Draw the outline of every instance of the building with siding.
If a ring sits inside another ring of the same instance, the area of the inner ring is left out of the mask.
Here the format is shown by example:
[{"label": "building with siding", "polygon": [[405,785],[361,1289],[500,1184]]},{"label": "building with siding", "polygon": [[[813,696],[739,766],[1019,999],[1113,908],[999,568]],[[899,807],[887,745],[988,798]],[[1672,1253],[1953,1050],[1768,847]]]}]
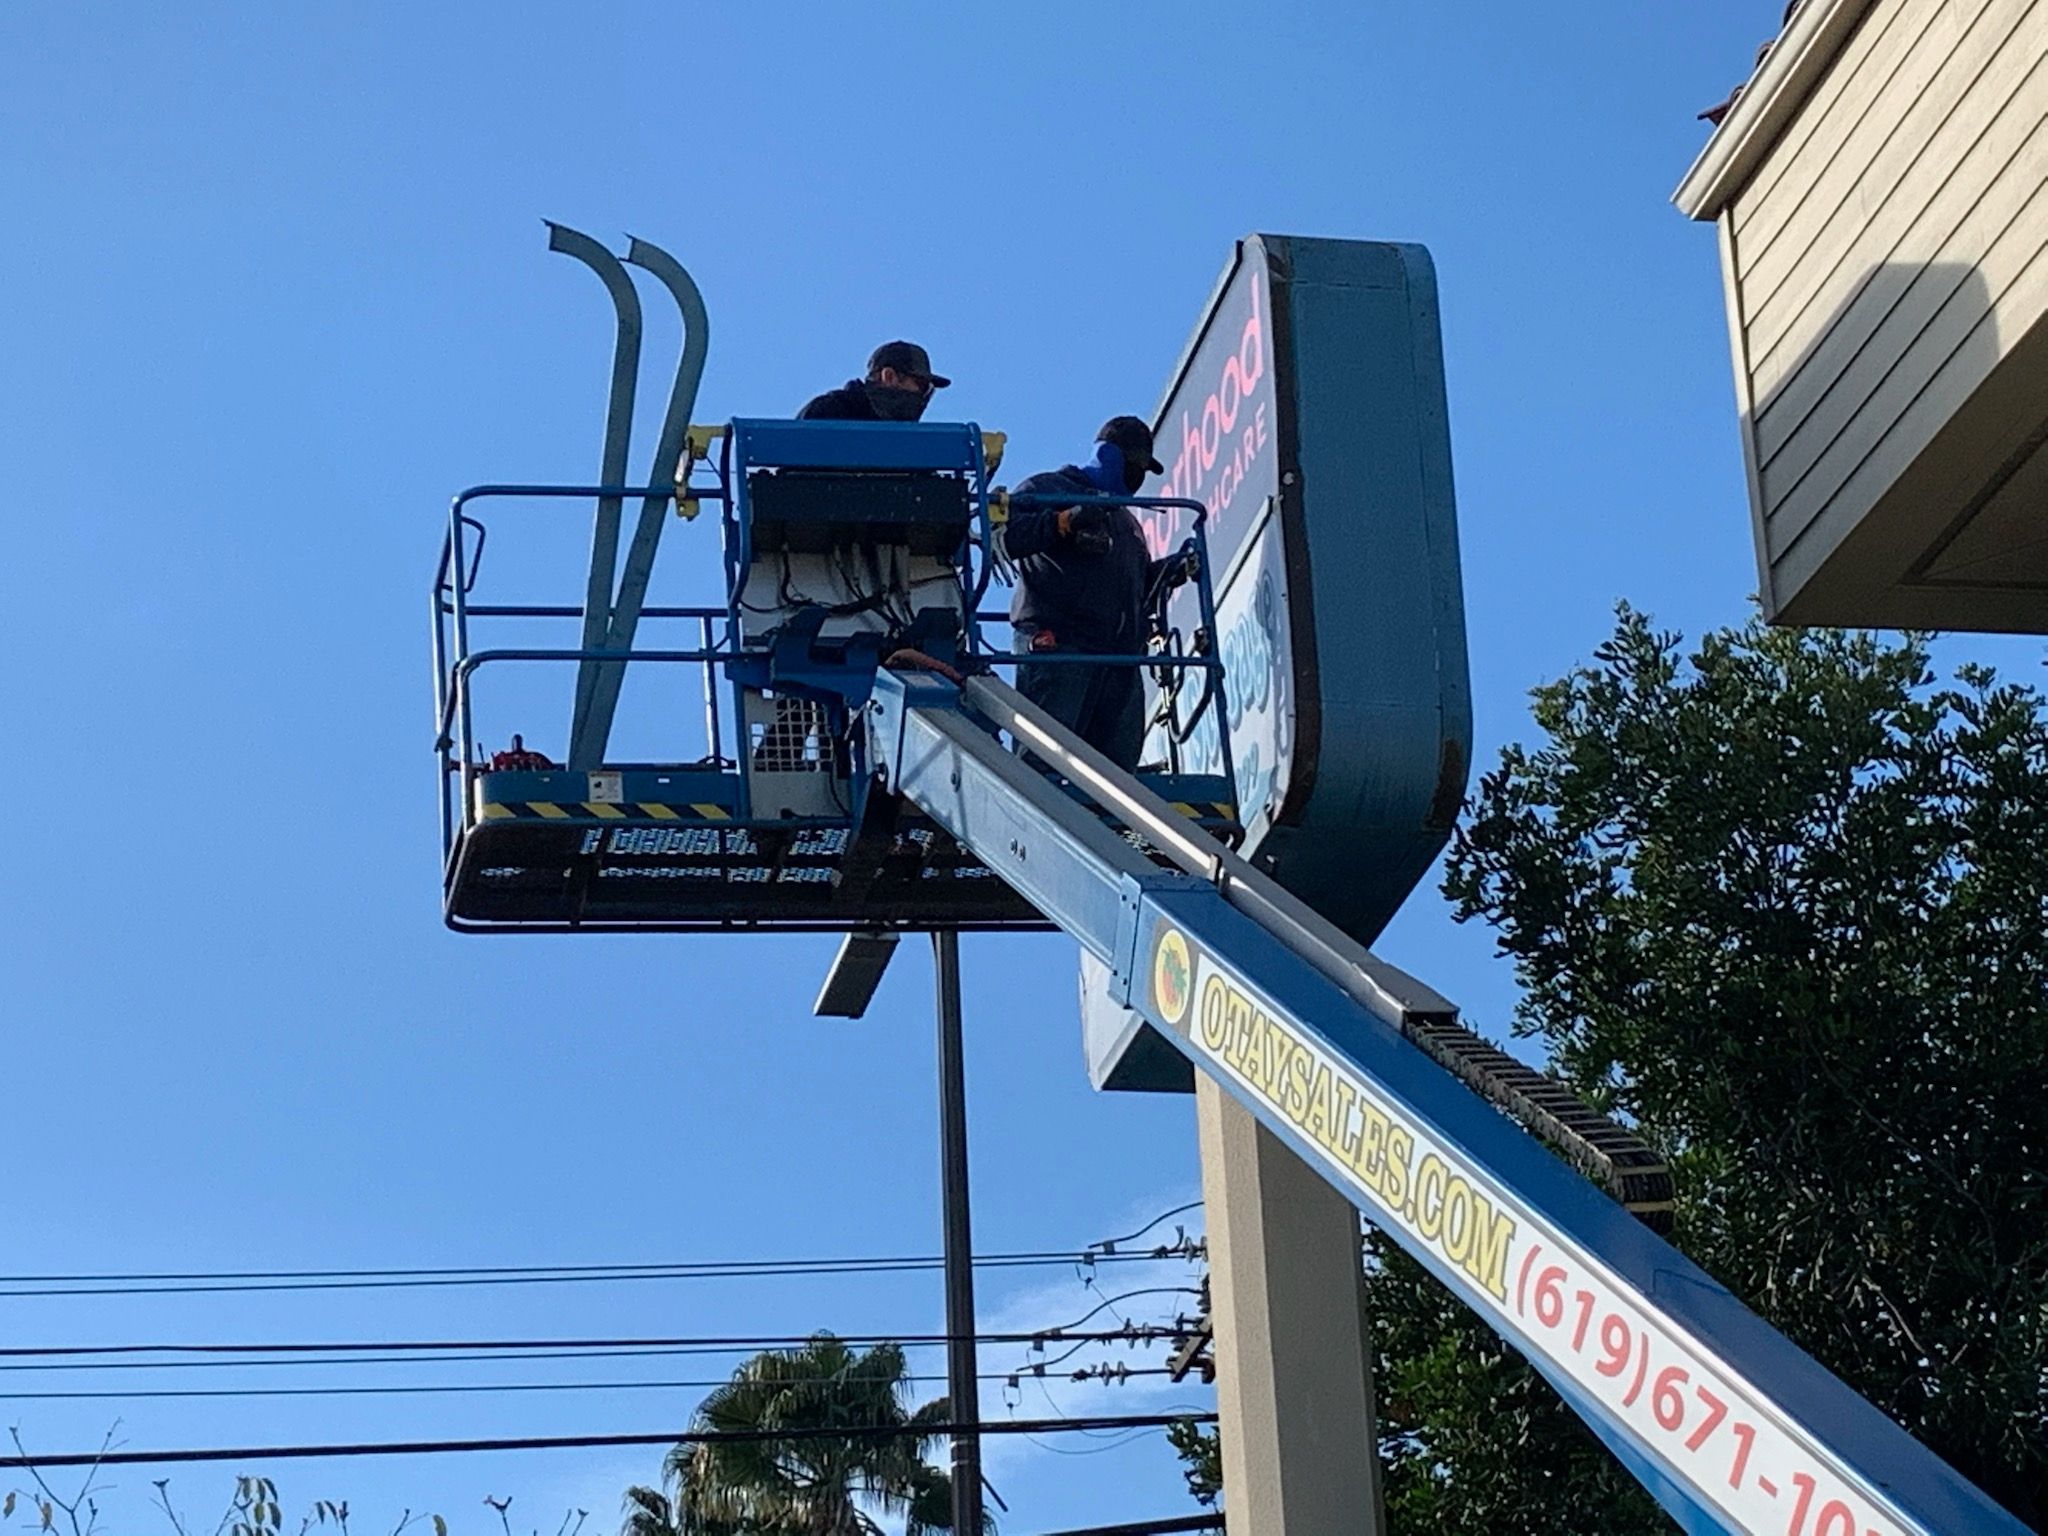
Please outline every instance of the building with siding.
[{"label": "building with siding", "polygon": [[1684,214],[1717,224],[1762,598],[1773,622],[2048,632],[2048,192],[2048,0],[1803,0],[1674,196]]}]

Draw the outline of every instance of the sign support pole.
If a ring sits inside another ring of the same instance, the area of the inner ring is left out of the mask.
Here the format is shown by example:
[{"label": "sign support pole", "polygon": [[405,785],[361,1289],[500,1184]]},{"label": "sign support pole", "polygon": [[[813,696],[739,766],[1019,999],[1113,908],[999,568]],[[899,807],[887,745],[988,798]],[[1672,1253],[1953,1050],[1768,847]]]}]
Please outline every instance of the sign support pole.
[{"label": "sign support pole", "polygon": [[[939,929],[932,934],[936,990],[944,1226],[944,1266],[950,1419],[971,1427],[979,1423],[976,1338],[958,932]],[[951,1450],[952,1530],[959,1536],[978,1536],[984,1524],[979,1434],[971,1428],[954,1433]]]},{"label": "sign support pole", "polygon": [[1224,1494],[1230,1527],[1272,1536],[1385,1536],[1372,1356],[1364,1306],[1360,1228],[1355,1207],[1203,1073],[1197,1079],[1198,1119],[1209,1253]]}]

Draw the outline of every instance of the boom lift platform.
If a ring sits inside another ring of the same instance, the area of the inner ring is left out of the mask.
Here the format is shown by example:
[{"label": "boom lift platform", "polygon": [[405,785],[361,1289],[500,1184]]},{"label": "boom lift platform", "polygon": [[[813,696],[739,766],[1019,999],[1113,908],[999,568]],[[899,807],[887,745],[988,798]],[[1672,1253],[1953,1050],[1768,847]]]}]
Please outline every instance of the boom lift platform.
[{"label": "boom lift platform", "polygon": [[[989,485],[1000,439],[971,425],[738,420],[726,427],[694,429],[679,488],[482,486],[457,496],[434,595],[442,753],[446,921],[457,929],[682,931],[711,927],[864,931],[1046,927],[1046,919],[918,807],[879,792],[861,722],[880,672],[899,665],[963,674],[1018,660],[983,640],[976,612],[996,567],[995,519],[1010,503]],[[631,496],[722,508],[727,600],[723,607],[642,609],[639,618],[695,622],[700,643],[689,650],[473,648],[470,637],[480,621],[574,618],[575,608],[476,603],[472,597],[486,531],[471,509],[488,499],[624,499]],[[704,676],[706,754],[685,763],[627,763],[602,759],[609,723],[572,722],[572,740],[589,743],[590,760],[557,766],[522,751],[486,761],[474,734],[474,681],[486,666],[575,662],[581,699],[596,698],[607,670],[691,666]],[[1165,763],[1142,777],[1194,824],[1226,833],[1234,826],[1227,753],[1224,774],[1184,774]],[[1154,656],[1151,666],[1200,672],[1202,687],[1180,690],[1203,709],[1220,688],[1221,662],[1212,656]],[[1200,515],[1189,548],[1203,548]]]},{"label": "boom lift platform", "polygon": [[[590,487],[483,486],[456,498],[434,594],[447,922],[463,932],[1060,928],[1107,967],[1113,1000],[1134,1010],[1530,1360],[1686,1531],[1806,1536],[2021,1536],[2022,1526],[1681,1255],[1627,1206],[1668,1204],[1668,1177],[1630,1152],[1626,1131],[1586,1135],[1584,1108],[1516,1089],[1515,1068],[1448,1044],[1464,1031],[1441,995],[1390,967],[1234,852],[1229,774],[1180,775],[1171,761],[1126,774],[1019,695],[993,670],[1018,659],[985,643],[978,631],[1006,501],[990,484],[1001,442],[974,426],[737,421],[724,428],[663,431],[681,446],[676,486],[627,487],[608,433],[606,483]],[[590,598],[583,608],[482,604],[472,599],[484,534],[471,509],[489,498],[598,501]],[[579,677],[567,765],[481,752],[473,721],[475,682],[486,667],[575,663]],[[653,541],[636,536],[618,595],[611,591],[620,509],[637,496],[645,530],[708,502],[720,507],[726,601],[703,609],[643,606]],[[704,680],[706,751],[690,762],[627,763],[604,757],[621,674],[627,668],[694,668]],[[472,648],[473,624],[583,618],[585,643],[572,649]],[[1187,655],[1112,660],[1202,675],[1194,709],[1220,709],[1221,665],[1199,641]],[[640,619],[691,625],[695,646],[635,649]],[[1215,622],[1205,560],[1199,586],[1210,634]]]}]

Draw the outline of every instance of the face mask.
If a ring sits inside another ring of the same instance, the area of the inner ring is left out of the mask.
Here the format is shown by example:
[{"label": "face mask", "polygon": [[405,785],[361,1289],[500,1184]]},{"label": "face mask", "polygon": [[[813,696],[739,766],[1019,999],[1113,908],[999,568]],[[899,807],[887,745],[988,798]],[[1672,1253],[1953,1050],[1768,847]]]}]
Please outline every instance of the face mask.
[{"label": "face mask", "polygon": [[1114,495],[1127,490],[1128,473],[1121,450],[1115,444],[1101,443],[1097,445],[1095,457],[1082,471],[1092,486],[1103,495]]},{"label": "face mask", "polygon": [[1129,493],[1137,493],[1142,488],[1149,476],[1150,471],[1146,464],[1134,459],[1127,459],[1123,467],[1123,483],[1125,491]]},{"label": "face mask", "polygon": [[886,421],[909,422],[919,420],[926,407],[928,396],[924,391],[867,383],[866,392],[870,403],[879,418]]}]

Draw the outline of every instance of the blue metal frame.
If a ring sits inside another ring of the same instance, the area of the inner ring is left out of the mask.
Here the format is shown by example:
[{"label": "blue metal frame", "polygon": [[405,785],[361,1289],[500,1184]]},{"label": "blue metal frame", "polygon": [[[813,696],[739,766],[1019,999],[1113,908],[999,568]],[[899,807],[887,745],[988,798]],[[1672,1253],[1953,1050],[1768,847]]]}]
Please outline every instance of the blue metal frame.
[{"label": "blue metal frame", "polygon": [[[1117,665],[1202,671],[1205,696],[1221,699],[1224,667],[1219,653],[1189,657],[1068,655],[1026,656],[988,644],[979,625],[1007,619],[977,611],[997,565],[997,529],[983,434],[977,424],[877,424],[741,419],[726,429],[710,482],[688,485],[680,494],[721,505],[727,600],[723,606],[643,607],[641,619],[694,621],[700,643],[692,648],[532,647],[472,649],[470,619],[571,619],[585,616],[583,607],[536,604],[477,604],[472,599],[488,529],[469,509],[485,500],[584,501],[620,505],[631,496],[664,507],[679,495],[674,486],[497,484],[474,486],[453,497],[432,596],[436,747],[441,763],[441,826],[444,861],[452,861],[459,840],[474,823],[473,788],[480,769],[472,712],[473,678],[483,666],[519,663],[574,663],[584,675],[597,663],[693,665],[703,669],[708,746],[723,752],[716,682],[723,669],[734,732],[732,754],[737,782],[735,828],[756,825],[748,781],[739,661],[767,662],[741,644],[739,594],[750,564],[747,471],[758,467],[905,470],[960,474],[968,482],[973,532],[959,564],[964,625],[963,651],[979,669],[1028,661],[1054,665]],[[1214,629],[1214,597],[1206,553],[1206,507],[1180,498],[1017,497],[1010,503],[1178,508],[1192,515],[1194,531],[1182,548],[1200,554],[1197,576],[1205,621]],[[1233,784],[1226,729],[1221,785]],[[863,787],[871,776],[857,761],[855,779]],[[854,735],[855,752],[865,754],[865,736]],[[790,674],[796,686],[820,681]]]}]

